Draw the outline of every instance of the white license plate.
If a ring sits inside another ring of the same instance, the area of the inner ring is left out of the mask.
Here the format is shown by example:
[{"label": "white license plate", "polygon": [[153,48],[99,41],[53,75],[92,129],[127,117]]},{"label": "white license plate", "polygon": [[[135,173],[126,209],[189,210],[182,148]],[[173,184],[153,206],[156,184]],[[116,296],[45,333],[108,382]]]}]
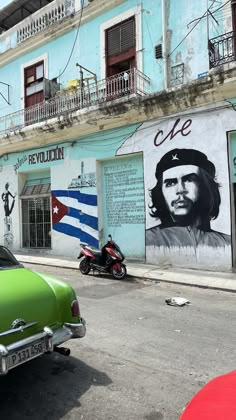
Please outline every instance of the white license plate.
[{"label": "white license plate", "polygon": [[33,359],[47,351],[47,344],[45,339],[38,341],[20,350],[13,353],[7,357],[7,361],[8,369],[10,369],[27,361]]}]

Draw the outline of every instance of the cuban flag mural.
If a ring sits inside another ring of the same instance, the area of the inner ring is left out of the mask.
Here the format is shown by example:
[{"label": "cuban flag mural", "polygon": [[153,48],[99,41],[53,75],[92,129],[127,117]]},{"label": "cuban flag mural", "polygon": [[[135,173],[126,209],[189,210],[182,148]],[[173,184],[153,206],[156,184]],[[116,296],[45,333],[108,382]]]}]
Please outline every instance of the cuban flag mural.
[{"label": "cuban flag mural", "polygon": [[98,228],[97,205],[97,195],[82,193],[78,190],[52,190],[51,194],[52,196],[52,222],[54,231],[77,238],[82,242],[86,242],[91,246],[97,247],[99,246],[98,237]]}]

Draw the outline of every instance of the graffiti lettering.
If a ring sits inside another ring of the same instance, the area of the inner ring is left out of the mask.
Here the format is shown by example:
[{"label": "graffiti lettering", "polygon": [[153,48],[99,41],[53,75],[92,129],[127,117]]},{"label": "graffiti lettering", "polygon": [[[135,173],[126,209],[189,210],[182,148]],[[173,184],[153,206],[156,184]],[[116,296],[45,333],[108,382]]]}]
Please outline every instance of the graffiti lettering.
[{"label": "graffiti lettering", "polygon": [[22,164],[26,161],[27,161],[27,157],[25,154],[20,160],[19,157],[15,165],[14,166],[15,173],[17,171]]},{"label": "graffiti lettering", "polygon": [[186,136],[190,134],[191,130],[186,131],[191,125],[192,124],[192,120],[190,119],[186,120],[178,130],[176,130],[180,122],[180,118],[178,118],[175,122],[173,126],[169,132],[165,137],[163,137],[164,133],[163,130],[159,130],[155,136],[154,141],[154,145],[157,147],[161,145],[163,143],[169,138],[169,140],[172,140],[176,135],[180,133],[182,136]]}]

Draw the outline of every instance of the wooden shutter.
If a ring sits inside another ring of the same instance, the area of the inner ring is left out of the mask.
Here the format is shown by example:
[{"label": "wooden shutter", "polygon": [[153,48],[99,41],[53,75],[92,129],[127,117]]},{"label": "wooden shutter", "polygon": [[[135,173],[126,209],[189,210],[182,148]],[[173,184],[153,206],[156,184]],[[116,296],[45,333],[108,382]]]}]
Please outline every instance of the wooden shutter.
[{"label": "wooden shutter", "polygon": [[44,77],[44,63],[45,62],[41,61],[29,67],[24,69],[24,74],[25,102],[25,108],[35,105],[42,102],[44,99],[43,81]]},{"label": "wooden shutter", "polygon": [[120,54],[134,47],[135,45],[135,22],[133,17],[107,30],[107,55],[108,57]]}]

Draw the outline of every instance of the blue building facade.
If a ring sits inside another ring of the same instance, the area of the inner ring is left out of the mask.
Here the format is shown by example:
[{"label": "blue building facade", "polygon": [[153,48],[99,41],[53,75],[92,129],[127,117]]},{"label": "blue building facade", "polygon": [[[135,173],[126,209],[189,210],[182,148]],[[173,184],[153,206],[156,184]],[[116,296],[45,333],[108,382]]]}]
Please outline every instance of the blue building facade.
[{"label": "blue building facade", "polygon": [[235,235],[234,155],[235,145],[234,101],[235,95],[235,4],[227,1],[199,1],[197,11],[195,1],[152,0],[111,0],[108,5],[101,0],[85,1],[81,0],[41,2],[27,2],[27,16],[17,1],[2,4],[0,23],[0,171],[2,205],[0,209],[2,242],[16,251],[23,248],[54,254],[76,256],[81,241],[97,247],[103,245],[109,233],[121,244],[126,256],[155,264],[219,270],[231,270],[234,265]]}]

